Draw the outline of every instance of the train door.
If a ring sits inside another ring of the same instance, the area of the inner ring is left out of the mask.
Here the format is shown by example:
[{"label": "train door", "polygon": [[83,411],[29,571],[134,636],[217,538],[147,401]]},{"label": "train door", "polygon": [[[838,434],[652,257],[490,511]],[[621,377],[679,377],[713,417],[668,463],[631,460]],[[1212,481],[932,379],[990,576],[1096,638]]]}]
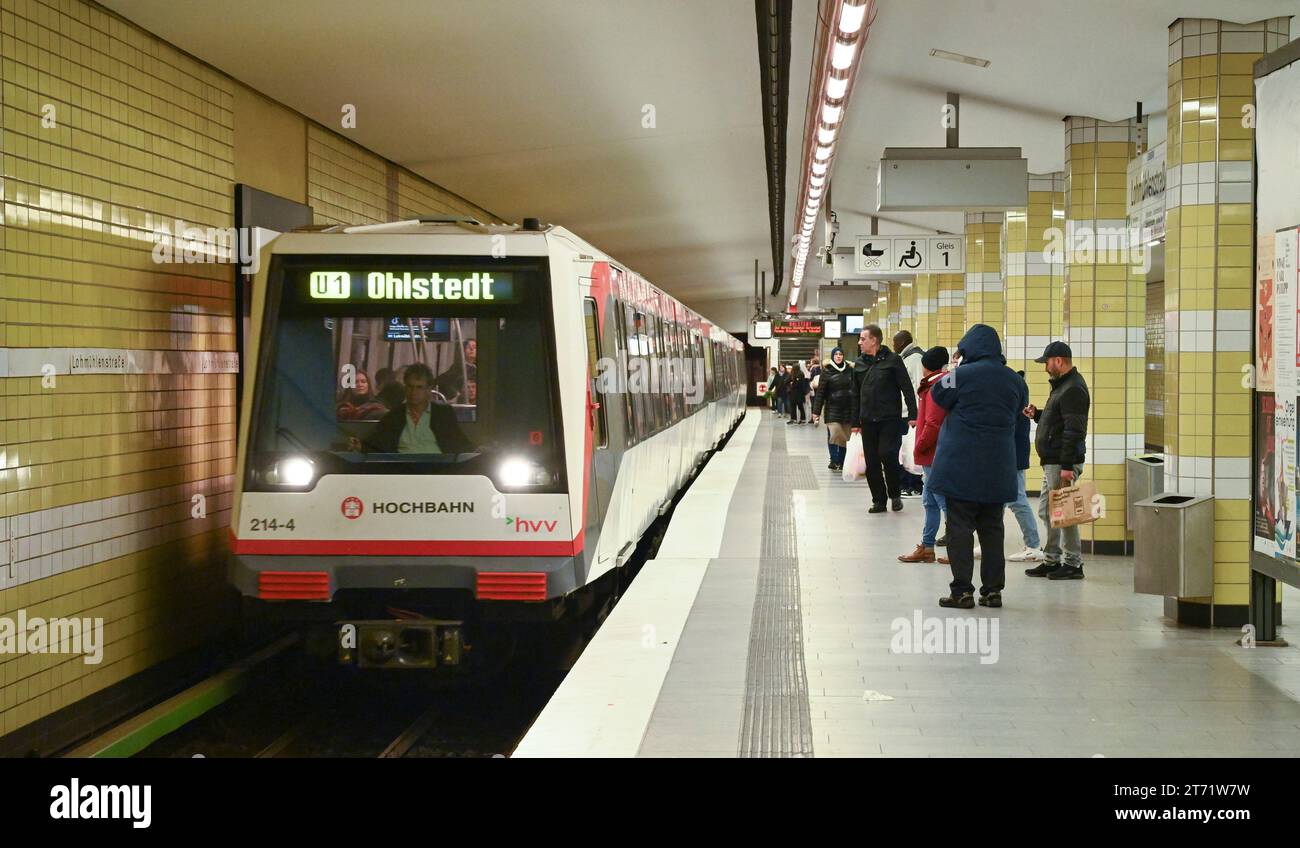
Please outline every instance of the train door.
[{"label": "train door", "polygon": [[609,449],[608,418],[601,381],[596,378],[600,372],[600,361],[602,356],[601,335],[596,304],[593,298],[586,296],[583,300],[584,321],[588,366],[587,395],[586,402],[587,424],[591,432],[591,447],[587,472],[588,497],[586,503],[585,525],[588,551],[594,553],[599,541],[597,537],[611,496],[614,474],[614,464]]}]

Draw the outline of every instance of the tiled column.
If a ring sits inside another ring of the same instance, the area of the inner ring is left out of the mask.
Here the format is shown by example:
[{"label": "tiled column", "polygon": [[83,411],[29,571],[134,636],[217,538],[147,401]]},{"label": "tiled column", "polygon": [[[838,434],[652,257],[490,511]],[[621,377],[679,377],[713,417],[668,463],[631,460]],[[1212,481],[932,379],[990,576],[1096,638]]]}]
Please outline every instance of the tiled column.
[{"label": "tiled column", "polygon": [[915,304],[916,298],[915,280],[906,280],[899,284],[899,329],[908,330],[916,343],[923,346],[920,334],[920,330],[917,324]]},{"label": "tiled column", "polygon": [[965,329],[979,322],[993,327],[1001,336],[1004,331],[1004,319],[1001,236],[1004,217],[1003,212],[982,212],[965,214],[966,263],[965,282]]},{"label": "tiled column", "polygon": [[932,274],[918,274],[914,280],[915,318],[916,328],[913,332],[919,344],[928,349],[938,344],[938,309],[936,285]]},{"label": "tiled column", "polygon": [[[888,288],[895,283],[886,281],[881,283],[881,288],[877,293],[876,299],[870,310],[870,317],[868,322],[876,325],[885,331],[888,322],[887,317]],[[885,333],[884,343],[889,344],[889,334]]]},{"label": "tiled column", "polygon": [[[1126,538],[1124,457],[1144,448],[1144,397],[1145,277],[1135,262],[1127,234],[1127,166],[1135,151],[1138,130],[1134,121],[1107,122],[1085,117],[1068,117],[1065,123],[1066,243],[1075,250],[1066,256],[1064,309],[1066,337],[1074,353],[1075,364],[1088,382],[1091,394],[1086,477],[1095,482],[1106,500],[1104,517],[1083,527],[1084,548],[1095,553],[1124,553]],[[1045,397],[1047,390],[1045,373],[1030,387],[1034,397]]]},{"label": "tiled column", "polygon": [[1242,107],[1253,103],[1253,65],[1265,52],[1286,42],[1290,22],[1282,18],[1241,25],[1206,19],[1179,19],[1169,29],[1166,256],[1165,287],[1165,395],[1166,489],[1215,496],[1215,590],[1212,599],[1168,599],[1165,612],[1186,623],[1239,626],[1247,620],[1251,526],[1251,390],[1242,386],[1242,368],[1251,363],[1253,261],[1252,250],[1252,203],[1253,129],[1242,124]]},{"label": "tiled column", "polygon": [[931,276],[936,292],[938,311],[937,325],[938,337],[935,344],[944,346],[953,351],[964,333],[967,326],[965,316],[966,282],[963,274],[936,274]]},{"label": "tiled column", "polygon": [[[1031,401],[1040,407],[1046,402],[1048,386],[1043,366],[1033,361],[1051,340],[1062,339],[1063,266],[1059,256],[1049,255],[1046,250],[1054,230],[1064,233],[1064,173],[1049,174],[1029,174],[1028,208],[1007,211],[1004,231],[1006,332],[1004,341],[1008,365],[1017,370],[1023,370],[1031,390]],[[1033,492],[1040,487],[1041,472],[1036,453],[1031,451],[1031,466],[1027,473],[1027,488]]]},{"label": "tiled column", "polygon": [[892,346],[892,337],[903,327],[901,323],[901,300],[902,282],[891,282],[888,286],[886,308],[886,326],[885,343]]}]

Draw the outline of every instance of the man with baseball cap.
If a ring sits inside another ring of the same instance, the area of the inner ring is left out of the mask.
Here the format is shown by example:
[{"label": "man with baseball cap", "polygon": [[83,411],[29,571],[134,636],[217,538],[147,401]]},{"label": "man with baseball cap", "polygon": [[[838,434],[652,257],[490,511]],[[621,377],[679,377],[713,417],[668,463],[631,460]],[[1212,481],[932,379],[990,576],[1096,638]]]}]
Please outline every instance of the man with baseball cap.
[{"label": "man with baseball cap", "polygon": [[1030,576],[1044,576],[1054,580],[1084,578],[1079,527],[1051,528],[1049,508],[1050,491],[1074,484],[1083,469],[1090,397],[1087,384],[1072,363],[1072,351],[1066,343],[1053,340],[1035,361],[1044,365],[1052,388],[1045,406],[1040,410],[1032,404],[1026,406],[1022,414],[1038,423],[1035,445],[1044,473],[1044,480],[1040,491],[1039,516],[1046,526],[1045,562],[1024,572]]}]

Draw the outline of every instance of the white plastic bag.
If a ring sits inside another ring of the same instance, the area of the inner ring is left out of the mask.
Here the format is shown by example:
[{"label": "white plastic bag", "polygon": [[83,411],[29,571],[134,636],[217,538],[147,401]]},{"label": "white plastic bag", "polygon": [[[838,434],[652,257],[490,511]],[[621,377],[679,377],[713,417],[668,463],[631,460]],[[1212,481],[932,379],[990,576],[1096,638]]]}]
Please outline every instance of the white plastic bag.
[{"label": "white plastic bag", "polygon": [[914,460],[914,451],[917,428],[909,426],[907,434],[903,438],[900,450],[899,458],[900,464],[904,470],[911,474],[918,475],[922,474],[921,466],[917,465]]},{"label": "white plastic bag", "polygon": [[850,437],[846,449],[846,453],[843,465],[842,478],[845,482],[853,482],[865,478],[866,464],[865,455],[860,432],[853,432]]}]

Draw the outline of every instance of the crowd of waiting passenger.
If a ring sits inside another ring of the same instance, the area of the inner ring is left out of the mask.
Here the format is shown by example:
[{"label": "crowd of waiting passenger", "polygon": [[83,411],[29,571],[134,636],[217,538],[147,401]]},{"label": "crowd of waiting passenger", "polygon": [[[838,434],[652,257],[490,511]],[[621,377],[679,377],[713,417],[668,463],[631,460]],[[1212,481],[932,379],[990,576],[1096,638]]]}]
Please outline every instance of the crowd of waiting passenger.
[{"label": "crowd of waiting passenger", "polygon": [[[1009,557],[1014,562],[1037,562],[1025,574],[1055,580],[1084,578],[1079,526],[1052,528],[1049,518],[1050,492],[1076,483],[1083,470],[1090,398],[1087,384],[1072,363],[1072,351],[1065,342],[1053,341],[1035,361],[1044,365],[1052,389],[1041,410],[1030,403],[1024,372],[1008,368],[997,331],[980,323],[971,327],[952,354],[944,347],[921,348],[906,329],[893,336],[893,350],[884,344],[880,327],[868,324],[859,335],[859,356],[851,365],[837,346],[829,358],[773,367],[767,387],[773,414],[789,418],[788,424],[825,422],[831,471],[864,472],[872,498],[869,514],[903,510],[903,498],[919,498],[925,515],[921,538],[914,551],[898,556],[900,562],[949,564],[953,574],[949,596],[940,599],[940,606],[968,609],[975,607],[974,559],[981,559],[979,605],[1000,608],[1005,584],[1004,510],[1010,507],[1019,525],[1025,549]],[[1034,443],[1043,474],[1036,517],[1026,495],[1031,423],[1038,423]],[[936,555],[936,547],[947,547],[948,557]],[[1047,531],[1040,535],[1037,519],[1043,520]]]}]

